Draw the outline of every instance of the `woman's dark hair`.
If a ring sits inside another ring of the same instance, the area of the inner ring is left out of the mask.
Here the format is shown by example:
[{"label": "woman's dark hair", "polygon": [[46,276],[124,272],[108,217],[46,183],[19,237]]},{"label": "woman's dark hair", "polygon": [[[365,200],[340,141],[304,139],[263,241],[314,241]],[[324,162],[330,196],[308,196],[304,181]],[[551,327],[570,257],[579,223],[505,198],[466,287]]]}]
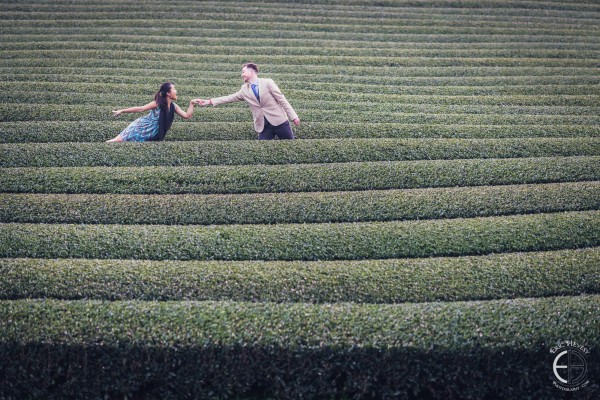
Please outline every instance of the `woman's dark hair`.
[{"label": "woman's dark hair", "polygon": [[174,85],[170,82],[166,82],[161,85],[159,91],[155,95],[155,101],[160,109],[159,120],[159,131],[157,135],[150,139],[152,141],[162,141],[170,128],[172,124],[174,118],[174,114],[175,106],[172,102],[169,110],[167,99],[167,95],[168,93]]},{"label": "woman's dark hair", "polygon": [[155,95],[155,101],[157,104],[161,109],[162,110],[166,110],[167,106],[167,101],[166,96],[173,86],[173,83],[169,82],[164,82],[161,86],[159,90]]}]

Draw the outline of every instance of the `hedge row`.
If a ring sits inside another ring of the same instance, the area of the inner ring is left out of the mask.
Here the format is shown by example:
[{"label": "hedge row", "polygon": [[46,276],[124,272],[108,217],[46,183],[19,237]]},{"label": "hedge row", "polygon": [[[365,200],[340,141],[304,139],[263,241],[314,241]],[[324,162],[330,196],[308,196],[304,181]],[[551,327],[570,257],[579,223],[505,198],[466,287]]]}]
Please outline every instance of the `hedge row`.
[{"label": "hedge row", "polygon": [[[19,27],[28,26],[35,28],[45,27],[52,28],[76,28],[81,31],[87,28],[96,33],[96,29],[104,27],[135,28],[140,30],[144,27],[151,26],[155,29],[159,28],[166,29],[172,27],[198,31],[212,37],[215,31],[249,31],[265,33],[267,37],[276,37],[277,33],[286,31],[298,35],[298,30],[321,35],[329,33],[357,35],[368,34],[380,36],[388,35],[393,36],[405,34],[446,35],[527,35],[550,36],[561,35],[570,36],[575,35],[583,37],[597,35],[597,27],[592,24],[574,24],[546,26],[514,23],[508,26],[493,26],[493,24],[448,24],[438,19],[427,25],[405,23],[373,24],[371,20],[361,21],[352,21],[359,23],[303,22],[298,19],[280,20],[252,20],[247,17],[243,20],[233,20],[203,19],[201,14],[193,15],[188,9],[183,13],[179,12],[175,18],[169,19],[145,18],[141,15],[125,19],[115,17],[115,13],[102,13],[86,14],[93,18],[67,18],[72,13],[42,13],[34,14],[36,18],[32,19],[29,14],[15,13],[6,15],[11,21],[11,26]],[[74,17],[83,16],[73,12]],[[156,12],[152,11],[152,17],[156,17]],[[20,15],[27,18],[19,19]]]},{"label": "hedge row", "polygon": [[[478,48],[468,49],[422,49],[416,46],[409,48],[358,48],[348,47],[326,48],[299,44],[293,47],[268,47],[260,45],[253,48],[253,57],[263,56],[305,56],[332,56],[410,58],[416,57],[433,58],[509,58],[584,59],[599,58],[600,51],[593,49],[553,49],[533,48],[529,45],[510,49]],[[104,51],[110,45],[110,51],[127,52],[129,60],[139,52],[146,54],[155,52],[163,54],[167,53],[175,57],[191,54],[246,54],[248,47],[239,45],[221,46],[185,45],[169,43],[153,43],[137,42],[129,43],[115,42],[107,43],[103,41],[99,42],[61,41],[50,42],[46,41],[24,42],[3,42],[0,46],[2,52],[22,50],[25,45],[29,51],[55,51],[60,53],[73,50],[98,51]]]},{"label": "hedge row", "polygon": [[[592,96],[582,96],[578,99],[574,99],[576,103],[588,103],[588,105],[579,104],[557,105],[495,104],[480,104],[479,99],[473,97],[438,95],[431,96],[397,94],[375,95],[376,87],[356,85],[355,87],[348,86],[348,90],[356,90],[360,92],[344,94],[339,88],[332,88],[332,92],[286,89],[287,95],[294,104],[294,108],[304,113],[329,112],[334,110],[347,113],[354,112],[359,115],[364,114],[367,109],[374,113],[419,114],[492,115],[497,114],[517,116],[546,115],[571,117],[576,116],[597,116],[598,106],[592,104]],[[141,94],[137,91],[123,92],[116,95],[87,92],[67,92],[63,87],[60,91],[51,92],[28,91],[5,95],[5,103],[30,103],[69,106],[83,104],[93,104],[97,106],[110,106],[111,109],[146,104],[153,100],[151,88],[147,88],[146,95]],[[192,96],[200,96],[208,98],[222,95],[227,88],[205,87],[198,91],[194,88],[184,87],[187,95],[177,102],[183,109],[187,109]],[[528,102],[517,96],[502,96],[517,103]],[[418,100],[424,97],[434,99],[431,103],[425,104]],[[121,116],[120,119],[131,120],[142,115]],[[196,108],[196,115],[202,117],[205,110]],[[240,88],[230,86],[228,91],[235,92]],[[488,87],[480,87],[480,91],[490,91]],[[347,102],[343,103],[339,98],[345,96]],[[568,102],[568,99],[562,99],[555,102]],[[160,87],[161,83],[157,83],[155,89]],[[423,91],[428,91],[432,88],[426,87]],[[417,98],[416,103],[410,100]]]},{"label": "hedge row", "polygon": [[67,143],[0,144],[0,167],[53,167],[124,166],[128,167],[143,166],[179,166],[283,164],[338,163],[354,162],[456,159],[518,158],[582,156],[600,156],[600,138],[508,138],[502,139],[355,139],[288,141],[219,141],[169,142],[158,145],[147,144]]},{"label": "hedge row", "polygon": [[[548,1],[543,3],[532,1],[507,1],[496,0],[483,3],[475,0],[465,1],[466,0],[448,2],[442,0],[422,1],[417,4],[392,0],[377,1],[373,0],[362,1],[356,0],[336,0],[332,1],[316,0],[304,0],[282,6],[280,2],[275,0],[271,0],[258,3],[249,3],[248,10],[271,10],[283,12],[288,9],[313,13],[336,11],[346,11],[364,13],[371,12],[371,16],[379,16],[382,12],[389,13],[395,13],[418,12],[427,15],[431,12],[454,14],[483,15],[515,16],[520,15],[531,17],[538,11],[542,17],[553,15],[561,17],[596,11],[598,7],[593,3],[576,3],[561,1]],[[201,10],[212,9],[220,10],[225,9],[232,12],[240,9],[228,3],[215,2],[214,4],[204,3],[199,7]],[[111,0],[106,2],[84,5],[85,8],[91,7],[95,10],[107,9],[114,10],[114,4],[124,4],[117,0]],[[141,10],[154,10],[157,5],[162,5],[161,1],[150,1],[142,3],[136,3],[129,6]],[[181,10],[181,5],[190,5],[185,1],[173,1],[164,6],[166,10]],[[52,2],[48,0],[39,0],[35,4],[44,4],[55,7],[65,2]],[[306,7],[307,4],[312,5],[318,4],[320,7]],[[75,3],[77,7],[82,7],[80,3]],[[66,2],[69,5],[74,3]]]},{"label": "hedge row", "polygon": [[[516,86],[527,86],[587,84],[597,84],[600,80],[597,76],[575,73],[569,69],[568,74],[542,76],[533,75],[489,76],[349,76],[329,74],[287,73],[265,73],[286,87],[300,90],[321,91],[325,92],[329,90],[344,91],[354,96],[364,93],[371,96],[365,98],[375,102],[382,101],[381,97],[372,94],[393,94],[398,92],[397,86],[413,86],[424,87],[428,90],[436,86],[482,86],[487,87]],[[117,95],[114,89],[139,94],[146,90],[151,92],[156,89],[153,85],[162,83],[162,76],[156,77],[157,73],[142,69],[121,69],[109,70],[102,68],[82,71],[68,67],[47,69],[38,71],[39,67],[26,68],[24,72],[7,69],[3,76],[2,88],[9,88],[12,82],[21,83],[35,91],[41,89],[59,92],[74,91],[88,93],[92,91],[96,93]],[[170,72],[173,81],[187,91],[203,91],[207,88],[212,91],[216,88],[235,87],[241,84],[236,68],[230,67],[230,71],[205,71],[201,76],[180,70]],[[479,103],[472,99],[470,103],[506,105],[506,99],[487,98],[488,103]],[[530,98],[531,105],[552,105],[547,103],[536,103],[541,100],[549,101],[553,99]],[[588,105],[597,104],[581,95],[573,95],[573,99],[586,100]],[[140,73],[149,76],[142,84],[137,77]],[[520,93],[509,98],[524,98]],[[361,88],[360,92],[352,91],[354,87]]]},{"label": "hedge row", "polygon": [[[364,114],[366,110],[371,110],[375,113],[432,114],[463,114],[544,115],[594,115],[597,108],[597,102],[593,95],[583,93],[591,86],[572,84],[582,89],[582,95],[567,95],[563,98],[549,92],[573,91],[566,85],[546,85],[540,98],[534,98],[530,95],[504,95],[498,94],[498,98],[491,98],[496,88],[492,86],[441,86],[437,87],[423,86],[407,86],[403,88],[393,88],[367,84],[308,84],[299,89],[294,89],[295,83],[286,83],[284,91],[296,109],[305,113],[328,112],[334,110]],[[48,83],[36,82],[25,83],[40,87],[6,95],[5,103],[29,103],[46,106],[51,105],[75,106],[83,104],[115,108],[146,104],[153,100],[153,93],[162,83],[162,79],[144,87],[121,83],[118,94],[110,93],[110,89],[118,90],[112,85],[85,84],[70,88],[59,82]],[[239,84],[217,85],[193,87],[177,82],[178,91],[182,92],[177,103],[186,110],[192,97],[211,98],[239,91]],[[0,84],[0,90],[6,89],[20,82],[13,82],[5,85]],[[456,94],[470,91],[472,95]],[[524,91],[534,90],[533,85]],[[120,118],[129,118],[134,116],[123,116]]]},{"label": "hedge row", "polygon": [[[310,122],[303,121],[299,127],[294,127],[295,134],[299,139],[382,138],[452,138],[475,139],[555,137],[596,137],[600,135],[600,125],[566,125],[562,124],[544,125],[504,125],[429,124],[363,123]],[[0,123],[0,143],[88,142],[104,141],[112,138],[128,125],[128,121],[32,121],[6,122]],[[164,140],[169,141],[224,140],[249,140],[258,137],[250,122],[199,122],[193,120],[183,123],[175,123]]]},{"label": "hedge row", "polygon": [[[295,84],[286,83],[285,91],[297,110],[309,113],[330,111],[364,113],[367,109],[377,113],[430,114],[499,114],[515,116],[520,115],[527,117],[537,115],[593,116],[597,114],[596,98],[591,95],[568,95],[559,100],[548,95],[535,99],[528,95],[510,95],[493,98],[488,94],[483,94],[481,99],[473,96],[437,94],[405,94],[397,93],[398,89],[367,84],[345,85],[315,83],[314,85],[308,84],[298,90],[292,88]],[[34,90],[7,94],[4,102],[17,104],[24,103],[70,106],[84,104],[114,108],[126,107],[132,104],[146,104],[153,100],[153,92],[163,83],[157,80],[152,86],[139,87],[130,85],[105,85],[100,89],[97,84],[83,85],[76,88],[72,85],[55,82],[50,83],[30,82],[35,86]],[[240,90],[237,84],[226,86],[213,85],[197,88],[178,83],[179,90],[183,92],[178,103],[183,109],[187,109],[189,100],[195,96],[210,98]],[[403,90],[428,92],[444,90],[449,91],[464,91],[465,87],[444,87],[414,86]],[[493,87],[481,86],[468,89],[489,93],[494,91]],[[119,94],[105,93],[115,86],[121,86]],[[0,90],[9,88],[13,83],[4,85],[0,84]],[[564,84],[552,87],[556,90],[563,90]],[[136,117],[124,115],[120,119],[130,119]],[[196,113],[206,113],[204,109],[197,109]]]},{"label": "hedge row", "polygon": [[244,262],[101,260],[0,259],[0,299],[34,298],[162,301],[209,300],[330,303],[343,302],[368,303],[386,303],[477,300],[528,297],[543,297],[600,293],[600,247],[586,249],[445,258],[347,261],[295,262]]},{"label": "hedge row", "polygon": [[[339,9],[334,12],[328,11],[315,12],[314,8],[303,13],[301,9],[286,8],[278,17],[276,22],[288,24],[293,23],[303,27],[327,24],[331,27],[340,27],[343,32],[353,25],[362,32],[366,26],[371,25],[369,31],[380,33],[391,31],[390,26],[400,25],[404,28],[432,27],[437,28],[481,28],[482,33],[489,29],[505,28],[504,33],[520,30],[526,25],[522,23],[527,20],[526,29],[546,31],[551,24],[561,31],[568,30],[572,31],[593,30],[593,26],[590,22],[593,14],[575,16],[571,15],[536,17],[532,15],[507,17],[506,15],[473,15],[466,19],[466,14],[449,14],[447,9],[436,12],[430,9],[426,12],[408,9],[384,12],[374,13],[351,11],[347,9]],[[246,8],[241,12],[237,9],[221,7],[218,12],[208,9],[192,11],[188,5],[185,12],[161,10],[159,26],[164,26],[164,20],[176,20],[183,26],[189,26],[194,19],[199,27],[210,27],[210,23],[223,23],[255,21],[263,25],[274,14],[265,11],[262,7]],[[131,26],[131,21],[155,19],[157,15],[155,9],[150,12],[137,10],[126,13],[120,9],[118,13],[109,13],[104,10],[91,11],[70,9],[68,14],[61,9],[42,12],[38,9],[37,13],[12,11],[7,9],[2,14],[3,18],[17,21],[30,20],[40,21],[49,19],[66,21],[71,23],[75,20],[89,22],[89,20],[122,20],[124,26]]]},{"label": "hedge row", "polygon": [[[260,64],[264,60],[276,64],[285,63],[299,65],[307,64],[311,65],[366,66],[388,66],[403,67],[407,66],[438,67],[445,66],[449,67],[482,66],[505,66],[519,67],[523,65],[530,66],[579,67],[594,67],[598,64],[595,57],[573,59],[565,58],[517,58],[496,56],[492,57],[420,57],[351,56],[342,56],[332,55],[322,56],[312,55],[308,56],[298,55],[257,55],[252,58]],[[234,54],[229,55],[219,54],[196,54],[192,53],[180,54],[149,52],[136,52],[113,50],[95,50],[80,49],[76,50],[3,50],[3,56],[8,60],[36,57],[43,60],[50,59],[78,59],[95,61],[106,59],[143,60],[146,64],[163,62],[167,54],[177,58],[181,61],[199,63],[226,63],[236,65],[241,65],[248,60],[248,55]]]},{"label": "hedge row", "polygon": [[[550,114],[532,115],[492,114],[452,114],[444,111],[442,106],[439,114],[433,114],[425,111],[420,113],[407,113],[400,111],[391,111],[380,110],[375,107],[366,105],[362,110],[348,110],[344,109],[334,110],[304,109],[294,108],[299,116],[307,121],[326,122],[377,123],[424,124],[476,124],[487,125],[538,124],[550,125],[555,124],[570,125],[568,124],[600,125],[600,115],[554,115]],[[68,105],[68,113],[65,113],[65,105],[51,104],[13,104],[1,103],[0,108],[0,122],[33,121],[56,121],[56,117],[62,113],[61,117],[63,121],[111,121],[115,119],[111,112],[117,106],[75,105]],[[251,114],[246,104],[238,103],[219,107],[204,108],[196,111],[193,118],[206,122],[237,122],[248,121],[251,125]],[[571,87],[563,86],[569,91],[576,91],[578,87]],[[182,106],[186,107],[187,101],[191,100],[191,96],[182,102]],[[130,122],[137,116],[125,116]],[[149,103],[154,98],[150,96],[146,98]],[[133,106],[130,104],[123,104],[123,107]],[[181,123],[178,116],[176,123]]]},{"label": "hedge row", "polygon": [[600,246],[600,210],[562,213],[444,220],[332,224],[222,225],[216,226],[94,225],[0,224],[0,257],[67,258],[107,258],[168,260],[321,260],[453,256],[523,251],[540,251]]},{"label": "hedge row", "polygon": [[[490,33],[485,29],[502,28],[506,31],[523,30],[522,18],[507,18],[503,15],[471,15],[471,18],[465,18],[465,14],[452,15],[444,14],[444,11],[427,13],[413,9],[406,9],[401,13],[381,13],[377,15],[359,14],[345,10],[314,12],[301,12],[297,9],[283,11],[279,9],[272,12],[281,12],[275,22],[288,24],[293,23],[311,28],[325,24],[330,27],[340,27],[340,31],[347,31],[347,26],[355,26],[359,31],[382,32],[392,32],[390,27],[400,25],[403,31],[409,28],[428,27],[436,29],[481,28],[483,32]],[[105,20],[121,20],[125,26],[129,26],[131,21],[158,19],[156,10],[134,10],[126,12],[120,8],[118,13],[96,7],[95,10],[78,10],[70,9],[68,13],[56,8],[45,11],[37,9],[27,11],[3,9],[2,18],[17,21],[33,20],[36,22],[46,20],[76,21]],[[221,25],[233,22],[245,23],[249,20],[257,22],[260,30],[266,22],[273,22],[272,13],[261,8],[248,8],[241,12],[239,8],[230,8],[228,12],[205,9],[192,9],[187,5],[185,12],[168,10],[161,10],[157,25],[163,27],[167,21],[176,19],[181,26],[189,26],[193,19],[200,27],[217,29],[214,24]],[[528,31],[535,30],[547,31],[549,24],[558,27],[557,30],[576,30],[591,29],[591,25],[586,26],[584,19],[571,16],[537,18],[530,15],[525,27]],[[581,18],[586,16],[580,13]]]},{"label": "hedge row", "polygon": [[[279,13],[283,16],[330,17],[333,12],[341,18],[354,18],[366,20],[394,20],[398,19],[437,20],[441,23],[445,21],[463,20],[466,15],[473,17],[468,22],[484,20],[512,23],[525,18],[531,22],[542,21],[553,22],[558,24],[573,20],[589,19],[594,16],[588,13],[594,10],[590,5],[581,7],[582,3],[575,5],[561,1],[542,5],[538,3],[531,7],[523,7],[525,2],[511,2],[507,8],[506,3],[487,3],[485,8],[478,4],[465,5],[448,2],[441,4],[423,3],[419,5],[401,4],[397,3],[379,4],[360,2],[360,8],[346,2],[336,4],[332,3],[322,4],[318,7],[307,7],[301,4],[289,3],[282,5],[278,2],[264,2],[247,5],[243,11],[250,15],[265,14],[266,9],[270,13]],[[240,7],[234,4],[221,2],[204,3],[200,6],[186,2],[171,2],[167,4],[160,3],[165,13],[181,12],[182,5],[210,16],[220,14],[221,18],[240,14]],[[118,12],[126,15],[130,13],[156,11],[157,2],[137,3],[107,2],[106,4],[90,4],[68,3],[72,12],[99,12],[114,11],[116,3],[121,7]],[[35,5],[26,3],[6,4],[5,11],[41,12],[52,11],[63,11],[64,4],[58,3],[46,4],[42,1],[36,1]],[[155,12],[152,17],[158,17]]]},{"label": "hedge row", "polygon": [[448,160],[330,164],[314,164],[186,167],[85,167],[63,168],[4,168],[0,178],[0,185],[4,192],[37,193],[127,193],[131,194],[238,193],[292,192],[401,189],[431,187],[499,185],[508,184],[600,180],[600,157],[566,157],[561,158],[503,159]]},{"label": "hedge row", "polygon": [[3,10],[2,16],[7,19],[20,20],[61,20],[65,21],[80,20],[125,20],[138,20],[159,19],[160,26],[164,25],[163,21],[176,19],[185,27],[195,20],[202,26],[207,22],[228,21],[245,22],[249,20],[264,23],[269,21],[268,17],[278,12],[277,22],[304,24],[355,25],[361,28],[370,23],[381,29],[394,25],[410,26],[461,27],[477,27],[513,29],[523,27],[522,20],[528,16],[526,27],[530,29],[547,29],[550,24],[561,29],[580,29],[586,26],[584,19],[592,18],[593,14],[573,13],[566,15],[535,14],[534,9],[527,15],[517,15],[513,13],[512,18],[507,18],[506,14],[488,8],[488,13],[475,15],[468,8],[455,13],[449,13],[449,8],[438,10],[430,9],[426,12],[421,8],[388,8],[386,12],[370,13],[364,9],[334,8],[309,9],[294,7],[267,7],[263,4],[259,7],[247,7],[242,11],[238,8],[224,5],[217,8],[205,5],[201,7],[192,7],[187,3],[184,12],[177,8],[163,8],[158,18],[154,7],[145,9],[133,8],[122,5],[118,12],[106,7],[93,6],[83,8],[74,4],[66,14],[62,6],[46,7],[36,4],[35,8],[9,4]]},{"label": "hedge row", "polygon": [[[534,66],[528,65],[524,60],[519,67],[503,66],[463,66],[458,69],[450,66],[444,67],[425,66],[403,67],[403,76],[489,76],[495,75],[512,76],[531,75],[535,76],[570,75],[593,75],[598,73],[594,67]],[[339,75],[343,77],[377,77],[397,75],[397,67],[386,65],[375,67],[368,66],[334,65],[302,65],[301,71],[294,65],[272,63],[268,60],[260,60],[261,74],[281,73],[294,74]],[[215,73],[225,76],[224,72],[231,74],[230,79],[239,78],[239,71],[241,64],[217,63],[184,62],[174,59],[168,62],[168,71],[186,72],[188,76],[201,72]],[[150,72],[148,63],[140,60],[104,59],[87,60],[83,59],[70,59],[68,66],[77,70],[91,72],[97,69],[146,69]],[[0,58],[0,68],[14,70],[26,70],[30,68],[44,69],[59,68],[65,67],[65,63],[57,59],[23,58],[7,60]]]},{"label": "hedge row", "polygon": [[[429,32],[428,27],[418,27],[410,33],[369,33],[363,32],[355,33],[320,30],[319,31],[299,30],[297,25],[288,23],[288,30],[276,29],[271,25],[268,29],[262,30],[245,29],[244,38],[250,38],[320,40],[327,40],[377,42],[388,42],[392,43],[405,42],[425,42],[448,43],[452,42],[473,43],[508,43],[512,42],[547,43],[570,43],[575,40],[579,43],[597,43],[596,32],[584,32],[566,29],[561,32],[552,31],[504,32],[500,29],[496,29],[496,33],[485,33],[474,28],[469,29],[471,33],[460,34],[455,32],[437,33]],[[36,25],[30,20],[21,22],[16,21],[6,28],[0,27],[0,35],[9,34],[22,34],[71,35],[84,34],[101,35],[110,35],[116,32],[122,35],[139,35],[160,36],[168,38],[188,37],[197,38],[213,37],[232,38],[240,38],[239,29],[205,29],[195,26],[191,29],[179,26],[179,21],[171,21],[168,27],[149,26],[148,21],[136,21],[128,26],[123,26],[119,20],[86,23],[86,21],[41,21]],[[347,26],[350,31],[353,26]]]},{"label": "hedge row", "polygon": [[[594,317],[600,313],[600,296],[578,296],[479,302],[433,303],[399,305],[234,303],[230,302],[188,302],[8,301],[0,302],[0,370],[5,380],[0,394],[9,398],[42,397],[50,399],[80,397],[134,398],[138,396],[166,399],[195,398],[306,398],[318,397],[368,398],[409,397],[447,398],[449,394],[457,398],[556,398],[558,389],[553,386],[551,349],[560,340],[575,340],[593,351],[588,356],[588,378],[600,375],[600,364],[591,362],[599,345],[600,330]],[[598,394],[598,387],[591,385],[586,392]]]},{"label": "hedge row", "polygon": [[[318,26],[327,25],[322,31],[347,31],[353,26],[359,32],[393,33],[392,27],[397,26],[399,32],[405,32],[420,28],[429,27],[432,33],[451,32],[467,34],[474,28],[481,28],[481,32],[489,34],[504,27],[504,32],[540,32],[539,34],[560,32],[565,30],[576,31],[594,30],[595,25],[589,21],[595,16],[595,12],[577,11],[567,14],[548,14],[531,10],[529,15],[517,14],[512,19],[496,9],[489,9],[484,15],[470,15],[466,18],[467,13],[449,14],[447,19],[443,19],[445,8],[437,11],[420,8],[388,8],[389,13],[381,12],[381,8],[376,9],[383,18],[374,14],[365,19],[365,10],[358,16],[349,11],[348,7],[314,13],[315,8],[306,12],[298,12],[302,9],[294,6],[288,14],[279,7],[272,12],[282,14],[276,21],[268,20],[269,8],[255,7],[239,8],[235,9],[229,8],[229,12],[207,8],[190,7],[189,4],[178,9],[162,10],[158,18],[155,10],[139,10],[128,12],[109,10],[82,11],[74,10],[64,11],[64,7],[52,10],[27,12],[6,10],[2,13],[3,17],[15,21],[15,25],[31,20],[33,26],[48,25],[57,27],[56,21],[64,22],[66,26],[73,26],[76,21],[83,27],[113,26],[117,23],[125,27],[137,26],[149,20],[155,21],[154,27],[166,27],[176,21],[178,27],[210,29],[225,29],[238,22],[240,31],[248,28],[248,22],[256,22],[255,30],[263,30],[270,21],[281,30],[289,30],[289,25],[297,24],[304,30],[319,31]],[[528,24],[521,23],[525,16],[529,17]]]},{"label": "hedge row", "polygon": [[[417,67],[403,68],[401,77],[394,73],[394,67],[331,67],[304,65],[300,72],[296,66],[267,63],[261,65],[261,74],[267,74],[276,78],[280,76],[287,77],[285,81],[296,81],[299,76],[327,82],[329,78],[333,82],[380,83],[384,84],[391,79],[413,79],[437,77],[441,80],[466,77],[473,79],[494,79],[494,77],[504,77],[508,79],[518,79],[519,77],[548,78],[555,76],[596,76],[596,68],[583,68],[529,67],[524,65],[520,67],[467,67],[459,69],[444,67]],[[79,76],[86,75],[106,75],[116,79],[130,79],[139,75],[151,77],[156,72],[142,62],[128,61],[122,66],[112,65],[115,60],[98,60],[95,64],[86,65],[84,70],[80,60],[75,64],[65,65],[54,60],[47,60],[43,63],[35,59],[6,62],[0,58],[0,70],[9,76],[16,73],[55,74],[69,74],[75,76],[80,83]],[[181,79],[194,79],[198,70],[210,80],[217,79],[226,79],[239,82],[239,68],[234,70],[231,64],[193,64],[172,60],[169,64],[169,72]],[[111,65],[103,65],[106,61],[110,61]],[[142,82],[135,80],[137,84],[143,84],[147,81]],[[16,70],[14,63],[20,67]],[[37,61],[41,65],[35,65]]]},{"label": "hedge row", "polygon": [[556,184],[401,190],[347,192],[277,193],[230,195],[78,195],[0,194],[0,222],[115,224],[203,224],[264,224],[287,223],[349,222],[472,217],[566,211],[578,211],[600,209],[600,182],[578,182]]},{"label": "hedge row", "polygon": [[[397,95],[398,91],[405,87],[419,87],[431,92],[433,87],[476,86],[490,91],[492,87],[515,86],[547,86],[596,84],[600,81],[599,77],[582,74],[572,74],[570,70],[568,75],[544,76],[529,75],[485,77],[471,76],[449,77],[451,76],[365,77],[361,76],[355,77],[320,74],[296,74],[266,73],[273,79],[296,93],[318,92],[318,100],[328,99],[324,96],[328,91],[345,92],[349,99],[374,102],[384,102],[388,101],[410,103],[414,100],[419,104],[428,103],[439,104],[520,105],[536,106],[597,105],[597,99],[587,95],[570,95],[567,99],[557,98],[547,94],[538,96],[519,94],[479,98],[475,99],[469,96],[455,96],[451,99],[430,95]],[[92,92],[99,95],[119,95],[140,96],[145,92],[152,93],[165,78],[144,69],[119,69],[115,71],[109,71],[102,68],[86,71],[76,70],[72,68],[54,68],[50,71],[37,71],[38,67],[25,68],[25,72],[6,71],[3,75],[4,83],[0,83],[1,87],[7,89],[16,83],[32,89],[22,90],[18,94],[40,93],[40,89],[53,91],[58,93],[75,92],[80,95]],[[241,82],[238,76],[234,76],[235,68],[227,73],[205,72],[202,76],[192,75],[185,71],[171,71],[172,79],[180,89],[196,93],[221,90],[239,87]],[[149,76],[142,84],[137,77],[140,73]]]},{"label": "hedge row", "polygon": [[[427,42],[423,41],[387,42],[356,40],[339,40],[317,39],[311,40],[275,38],[265,38],[258,43],[252,38],[241,37],[236,39],[228,37],[211,36],[203,37],[173,37],[169,38],[169,43],[175,45],[208,46],[218,46],[222,47],[254,45],[260,47],[270,47],[276,50],[284,48],[311,47],[335,49],[363,49],[367,48],[390,49],[426,49],[457,50],[470,48],[475,49],[493,49],[506,50],[517,46],[522,47],[534,45],[536,49],[554,49],[559,51],[580,49],[585,50],[597,50],[599,46],[592,42],[578,42],[574,43],[556,42],[502,42],[475,42],[471,43],[459,42]],[[146,44],[164,44],[164,37],[160,36],[138,35],[133,34],[123,35],[116,32],[105,35],[94,34],[86,30],[76,34],[67,35],[15,34],[9,34],[3,35],[5,46],[28,42],[41,43],[60,41],[65,43],[76,42],[103,42],[109,45],[116,43],[136,43],[143,37]],[[461,23],[466,23],[462,17],[457,17]],[[449,18],[446,13],[441,18]],[[483,22],[487,24],[490,20]],[[245,14],[247,18],[249,14]]]}]

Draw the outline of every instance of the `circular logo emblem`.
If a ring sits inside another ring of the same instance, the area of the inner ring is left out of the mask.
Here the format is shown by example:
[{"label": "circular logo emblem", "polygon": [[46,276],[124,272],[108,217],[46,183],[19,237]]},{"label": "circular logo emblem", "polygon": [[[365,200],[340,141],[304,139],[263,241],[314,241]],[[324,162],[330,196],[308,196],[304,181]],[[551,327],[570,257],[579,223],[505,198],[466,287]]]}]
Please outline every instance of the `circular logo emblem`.
[{"label": "circular logo emblem", "polygon": [[566,387],[574,387],[578,386],[585,381],[587,374],[587,368],[585,356],[579,349],[573,348],[568,348],[557,355],[554,360],[553,367],[554,376]]},{"label": "circular logo emblem", "polygon": [[585,387],[590,383],[587,379],[587,368],[586,355],[591,352],[583,345],[571,340],[557,342],[557,346],[552,347],[550,351],[553,357],[552,362],[552,372],[555,379],[553,383],[556,388],[565,391],[577,391]]}]

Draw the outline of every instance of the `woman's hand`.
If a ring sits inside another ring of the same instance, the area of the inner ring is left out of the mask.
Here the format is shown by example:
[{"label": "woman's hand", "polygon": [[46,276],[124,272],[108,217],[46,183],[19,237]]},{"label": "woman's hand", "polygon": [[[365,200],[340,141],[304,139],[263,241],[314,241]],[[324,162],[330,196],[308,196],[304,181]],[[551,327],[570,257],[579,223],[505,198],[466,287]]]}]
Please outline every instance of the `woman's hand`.
[{"label": "woman's hand", "polygon": [[211,101],[209,100],[199,99],[193,99],[192,102],[193,104],[201,106],[205,106],[211,104]]},{"label": "woman's hand", "polygon": [[116,117],[122,114],[122,110],[113,110],[112,112],[114,117]]}]

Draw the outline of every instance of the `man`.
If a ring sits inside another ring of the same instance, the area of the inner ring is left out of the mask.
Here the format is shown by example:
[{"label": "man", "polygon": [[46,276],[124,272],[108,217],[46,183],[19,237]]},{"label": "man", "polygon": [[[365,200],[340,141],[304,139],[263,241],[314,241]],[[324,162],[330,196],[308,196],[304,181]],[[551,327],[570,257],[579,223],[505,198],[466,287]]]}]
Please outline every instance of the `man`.
[{"label": "man", "polygon": [[217,106],[221,104],[243,101],[247,102],[252,112],[254,120],[254,128],[259,135],[258,140],[271,140],[276,136],[280,139],[294,139],[294,135],[289,122],[290,119],[297,127],[300,123],[300,119],[278,87],[272,79],[264,78],[258,78],[258,66],[252,62],[243,65],[241,76],[244,82],[240,90],[233,94],[208,100],[196,99],[191,101],[202,106],[210,105]]}]

